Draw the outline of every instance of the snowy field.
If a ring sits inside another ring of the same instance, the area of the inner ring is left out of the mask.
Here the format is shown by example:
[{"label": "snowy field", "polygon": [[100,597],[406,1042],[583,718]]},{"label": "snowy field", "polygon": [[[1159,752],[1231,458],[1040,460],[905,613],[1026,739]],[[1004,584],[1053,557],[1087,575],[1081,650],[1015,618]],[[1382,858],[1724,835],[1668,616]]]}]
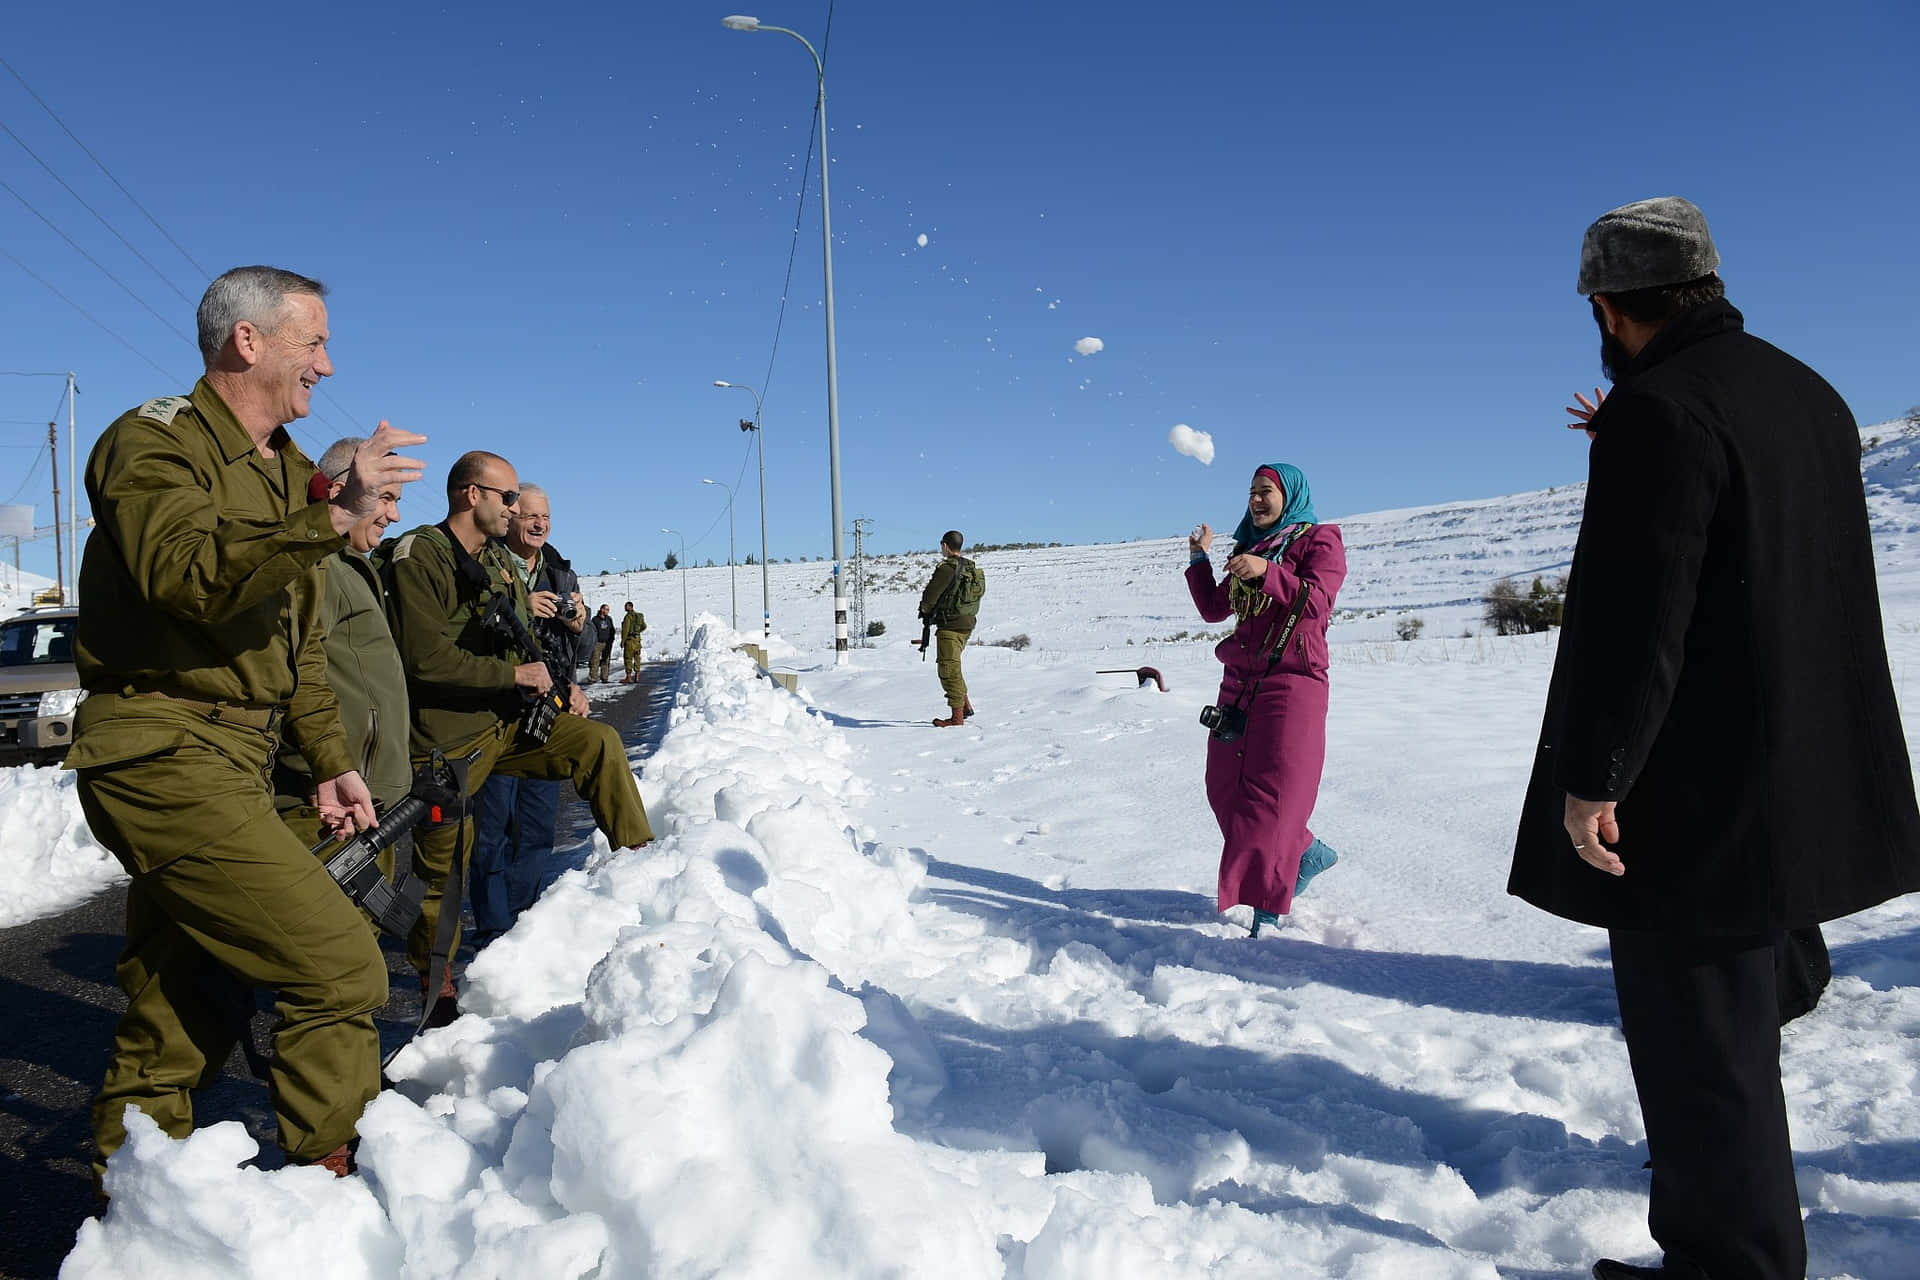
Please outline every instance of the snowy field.
[{"label": "snowy field", "polygon": [[[1476,599],[1496,577],[1564,572],[1582,500],[1579,488],[1343,520],[1353,564],[1335,640],[1328,772],[1313,827],[1343,854],[1278,934],[1254,940],[1211,907],[1218,836],[1203,796],[1204,706],[1219,671],[1183,588],[1184,540],[987,553],[988,592],[966,666],[978,717],[961,730],[931,728],[944,705],[911,619],[932,555],[874,561],[866,605],[887,632],[835,668],[825,565],[774,566],[775,668],[800,672],[800,697],[778,690],[733,648],[724,568],[685,575],[695,625],[664,741],[635,767],[660,840],[643,853],[612,856],[602,841],[466,973],[462,1020],[409,1046],[362,1122],[361,1178],[241,1167],[256,1147],[236,1124],[175,1144],[140,1122],[110,1173],[113,1211],[84,1228],[64,1276],[234,1276],[276,1273],[294,1256],[315,1276],[1565,1277],[1583,1276],[1595,1255],[1646,1258],[1644,1141],[1614,1011],[1602,932],[1546,917],[1503,893],[1509,850],[1545,692],[1553,639],[1480,637]],[[1900,901],[1829,927],[1837,977],[1819,1010],[1788,1028],[1783,1059],[1814,1276],[1883,1280],[1920,1274],[1920,903]],[[1866,455],[1895,685],[1920,740],[1920,557],[1910,441],[1891,440]],[[0,772],[0,883],[98,858],[55,771]],[[649,656],[681,652],[681,574],[654,571],[588,582],[591,602],[632,600],[649,615]],[[758,629],[759,569],[739,572],[742,631]],[[1157,667],[1166,692],[1100,668]],[[1415,615],[1423,638],[1392,638]]]}]

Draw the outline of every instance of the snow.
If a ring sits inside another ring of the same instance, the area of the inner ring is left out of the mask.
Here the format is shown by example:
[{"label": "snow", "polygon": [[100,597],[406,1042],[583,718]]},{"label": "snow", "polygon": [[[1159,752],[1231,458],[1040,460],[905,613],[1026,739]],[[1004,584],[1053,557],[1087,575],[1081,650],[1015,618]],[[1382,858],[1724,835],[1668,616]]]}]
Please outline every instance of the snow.
[{"label": "snow", "polygon": [[1104,350],[1105,344],[1103,340],[1097,337],[1089,336],[1078,339],[1074,344],[1074,349],[1079,355],[1086,356],[1094,355]]},{"label": "snow", "polygon": [[1214,444],[1210,433],[1195,430],[1185,423],[1174,425],[1167,439],[1176,452],[1184,456],[1191,457],[1205,465],[1210,465],[1214,457]]},{"label": "snow", "polygon": [[[1203,796],[1204,706],[1219,671],[1181,585],[1182,540],[988,553],[980,631],[965,660],[977,717],[961,730],[932,729],[943,700],[907,623],[931,553],[871,564],[866,616],[890,622],[878,643],[833,666],[827,565],[776,566],[774,666],[801,672],[798,696],[764,678],[718,615],[697,618],[664,736],[638,773],[659,841],[636,854],[594,850],[465,973],[461,1020],[408,1046],[361,1123],[360,1178],[242,1167],[255,1145],[236,1124],[172,1142],[142,1124],[109,1170],[113,1209],[83,1229],[63,1276],[241,1276],[276,1269],[294,1255],[316,1275],[1239,1277],[1576,1277],[1599,1255],[1646,1258],[1644,1139],[1613,1006],[1603,933],[1547,917],[1503,893],[1508,854],[1552,657],[1552,638],[1474,636],[1477,594],[1498,577],[1564,571],[1581,497],[1578,488],[1345,520],[1354,565],[1335,638],[1329,763],[1314,828],[1343,854],[1278,934],[1254,940],[1210,905],[1219,840]],[[1818,1010],[1788,1027],[1782,1057],[1815,1276],[1871,1279],[1920,1272],[1920,924],[1920,905],[1903,899],[1829,927],[1837,978]],[[1911,441],[1887,439],[1865,456],[1896,688],[1920,661],[1920,563],[1906,551],[1920,514],[1904,484]],[[676,653],[678,573],[588,580],[589,599],[634,599]],[[695,571],[704,598],[725,601],[725,570]],[[1394,641],[1393,623],[1418,613],[1428,638]],[[1168,688],[1111,673],[1145,664]]]}]

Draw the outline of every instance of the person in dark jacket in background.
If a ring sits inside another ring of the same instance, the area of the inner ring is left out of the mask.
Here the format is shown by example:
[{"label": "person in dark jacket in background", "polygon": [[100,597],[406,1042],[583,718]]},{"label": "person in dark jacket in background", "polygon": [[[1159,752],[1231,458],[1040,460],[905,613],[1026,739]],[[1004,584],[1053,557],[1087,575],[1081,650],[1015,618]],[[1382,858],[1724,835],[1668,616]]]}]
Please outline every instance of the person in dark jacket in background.
[{"label": "person in dark jacket in background", "polygon": [[[495,772],[476,793],[476,824],[469,895],[475,926],[471,945],[479,949],[506,931],[537,897],[555,841],[561,783],[559,779],[511,776]],[[586,612],[573,569],[548,541],[552,525],[550,498],[542,486],[522,483],[518,506],[510,517],[504,542],[526,589],[533,620],[531,628],[556,685],[572,682],[574,645],[585,628]]]},{"label": "person in dark jacket in background", "polygon": [[1777,950],[1782,934],[1849,914],[1920,887],[1920,811],[1889,674],[1853,415],[1813,370],[1744,331],[1742,314],[1726,301],[1704,215],[1687,201],[1667,196],[1613,209],[1587,229],[1577,283],[1601,329],[1603,366],[1615,388],[1592,415],[1589,484],[1538,752],[1516,843],[1509,891],[1556,915],[1608,929],[1623,1031],[1648,1136],[1652,1173],[1649,1227],[1666,1258],[1654,1267],[1599,1260],[1596,1277],[1670,1276],[1676,1280],[1779,1280],[1804,1276],[1807,1258],[1779,1065]]},{"label": "person in dark jacket in background", "polygon": [[1217,899],[1221,912],[1240,904],[1254,908],[1253,936],[1291,911],[1293,899],[1313,877],[1338,861],[1335,852],[1307,830],[1324,765],[1329,688],[1326,633],[1334,601],[1347,573],[1343,542],[1338,526],[1318,523],[1306,477],[1297,467],[1280,463],[1259,466],[1250,484],[1248,509],[1236,529],[1226,577],[1216,581],[1209,554],[1214,532],[1204,523],[1190,536],[1187,580],[1196,608],[1209,623],[1236,617],[1235,631],[1215,648],[1225,668],[1215,708],[1231,723],[1211,725],[1206,774],[1207,796],[1224,836]]},{"label": "person in dark jacket in background", "polygon": [[590,642],[588,665],[588,683],[601,682],[609,680],[611,652],[618,631],[610,615],[610,606],[603,603],[583,634]]}]

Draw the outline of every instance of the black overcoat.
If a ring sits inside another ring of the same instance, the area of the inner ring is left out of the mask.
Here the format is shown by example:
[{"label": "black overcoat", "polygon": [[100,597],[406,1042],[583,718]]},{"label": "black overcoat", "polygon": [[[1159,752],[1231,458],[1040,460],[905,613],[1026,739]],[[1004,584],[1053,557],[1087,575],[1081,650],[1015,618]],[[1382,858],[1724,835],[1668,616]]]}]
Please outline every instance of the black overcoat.
[{"label": "black overcoat", "polygon": [[[1589,484],[1541,737],[1516,844],[1509,891],[1554,914],[1603,927],[1695,933],[1756,934],[1826,922],[1920,887],[1920,813],[1888,667],[1861,475],[1859,433],[1846,404],[1817,373],[1743,330],[1741,313],[1721,300],[1674,319],[1637,356],[1593,419]],[[1617,802],[1625,876],[1611,877],[1579,860],[1562,825],[1564,794]]]}]

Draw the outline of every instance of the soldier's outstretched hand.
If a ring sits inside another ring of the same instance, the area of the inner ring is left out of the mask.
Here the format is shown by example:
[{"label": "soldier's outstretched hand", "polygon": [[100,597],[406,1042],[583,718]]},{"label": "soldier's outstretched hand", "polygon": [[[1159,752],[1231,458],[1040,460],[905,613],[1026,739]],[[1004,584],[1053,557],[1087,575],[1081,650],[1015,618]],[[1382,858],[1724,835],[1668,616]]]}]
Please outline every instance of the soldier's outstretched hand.
[{"label": "soldier's outstretched hand", "polygon": [[405,484],[422,478],[425,465],[417,459],[399,456],[396,450],[424,443],[428,439],[424,435],[391,427],[387,421],[382,420],[373,434],[355,451],[352,463],[344,477],[341,492],[333,499],[335,528],[341,531],[374,513],[383,492],[397,493]]}]

